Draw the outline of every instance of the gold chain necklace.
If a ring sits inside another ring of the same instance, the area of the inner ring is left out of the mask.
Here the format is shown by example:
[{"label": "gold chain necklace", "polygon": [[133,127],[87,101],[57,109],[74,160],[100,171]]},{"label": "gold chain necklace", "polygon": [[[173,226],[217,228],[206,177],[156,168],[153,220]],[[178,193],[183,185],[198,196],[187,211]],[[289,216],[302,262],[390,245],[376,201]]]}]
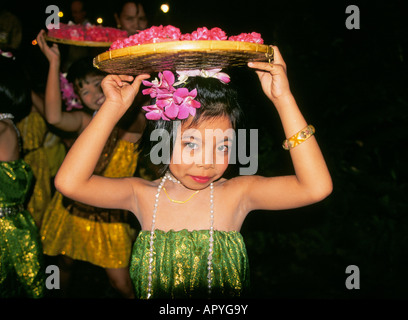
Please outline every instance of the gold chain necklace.
[{"label": "gold chain necklace", "polygon": [[189,198],[183,201],[173,199],[169,196],[165,187],[163,187],[163,189],[167,197],[171,202],[180,204],[184,204],[190,200],[193,196],[197,194],[200,190],[195,191]]}]

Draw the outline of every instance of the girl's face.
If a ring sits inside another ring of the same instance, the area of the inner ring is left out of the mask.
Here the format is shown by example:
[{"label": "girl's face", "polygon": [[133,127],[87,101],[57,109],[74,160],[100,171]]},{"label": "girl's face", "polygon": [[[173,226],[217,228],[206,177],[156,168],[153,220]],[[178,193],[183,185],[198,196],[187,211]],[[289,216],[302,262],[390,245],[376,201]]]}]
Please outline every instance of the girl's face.
[{"label": "girl's face", "polygon": [[105,100],[105,97],[101,87],[101,83],[103,79],[103,75],[90,75],[85,78],[82,82],[82,87],[78,89],[78,94],[83,104],[87,107],[93,110],[97,110],[101,107]]},{"label": "girl's face", "polygon": [[125,4],[119,16],[115,16],[117,24],[119,24],[123,30],[127,31],[129,36],[135,34],[139,31],[147,28],[148,22],[144,9],[142,5],[130,2]]},{"label": "girl's face", "polygon": [[190,121],[185,122],[178,131],[169,168],[171,172],[182,184],[188,188],[197,190],[206,188],[212,182],[220,178],[228,167],[228,160],[235,134],[230,121],[228,117],[223,117],[215,118],[201,121],[197,127],[189,128]]}]

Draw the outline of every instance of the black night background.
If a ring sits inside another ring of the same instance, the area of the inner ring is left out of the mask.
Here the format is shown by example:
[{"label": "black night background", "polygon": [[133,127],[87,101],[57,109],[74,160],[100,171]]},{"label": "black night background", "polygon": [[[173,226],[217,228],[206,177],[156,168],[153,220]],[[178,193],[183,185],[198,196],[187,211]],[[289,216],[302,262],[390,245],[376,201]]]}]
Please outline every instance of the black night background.
[{"label": "black night background", "polygon": [[[407,120],[408,113],[407,76],[408,24],[403,19],[407,12],[404,1],[273,1],[220,1],[208,0],[194,1],[176,0],[168,1],[171,10],[165,15],[159,9],[160,1],[149,1],[151,25],[170,24],[179,28],[184,32],[191,32],[200,27],[220,27],[229,35],[255,31],[261,33],[265,43],[278,46],[288,66],[288,74],[292,91],[306,119],[316,127],[316,136],[325,157],[334,182],[334,192],[322,202],[305,208],[274,212],[251,212],[241,230],[247,245],[251,270],[252,298],[331,299],[406,299],[408,279],[407,266],[408,237]],[[292,169],[289,154],[280,147],[284,136],[275,108],[264,97],[255,74],[244,67],[230,72],[233,80],[239,85],[248,128],[257,128],[259,132],[259,174],[268,175],[292,174]],[[21,19],[24,31],[22,47],[19,53],[23,58],[38,90],[43,90],[46,81],[47,62],[37,46],[31,45],[40,29],[45,28],[46,6],[54,3],[63,11],[69,13],[68,1],[39,1],[8,3],[9,8]],[[117,298],[117,294],[110,288],[105,272],[97,267],[80,262],[75,270],[72,298]],[[115,26],[109,3],[91,0],[87,10],[90,20],[95,23],[97,17],[103,17],[105,26]],[[345,24],[347,18],[346,7],[354,4],[360,9],[360,29],[348,29]],[[348,265],[358,266],[360,273],[360,289],[347,289],[345,285]],[[68,22],[68,13],[61,21]]]}]

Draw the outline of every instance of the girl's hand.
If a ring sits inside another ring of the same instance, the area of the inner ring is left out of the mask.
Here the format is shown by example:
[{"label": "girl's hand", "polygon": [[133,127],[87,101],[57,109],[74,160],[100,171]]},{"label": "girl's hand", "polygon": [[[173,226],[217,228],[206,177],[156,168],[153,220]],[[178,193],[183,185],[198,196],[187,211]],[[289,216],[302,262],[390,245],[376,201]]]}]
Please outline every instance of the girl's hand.
[{"label": "girl's hand", "polygon": [[286,71],[286,65],[280,53],[278,48],[276,46],[272,46],[274,51],[274,60],[272,64],[264,62],[252,62],[248,63],[248,66],[255,69],[257,74],[259,78],[264,92],[269,99],[274,103],[281,99],[291,95],[289,84]]},{"label": "girl's hand", "polygon": [[126,111],[132,104],[136,96],[139,91],[142,81],[151,77],[147,74],[142,74],[134,78],[133,76],[125,75],[109,75],[104,78],[101,85],[106,98],[105,103],[108,103],[116,105],[118,111],[126,112]]},{"label": "girl's hand", "polygon": [[60,53],[58,47],[58,46],[55,42],[50,48],[48,45],[45,39],[45,31],[41,30],[37,36],[37,42],[41,50],[49,61],[50,63],[54,62],[59,64],[60,62]]}]

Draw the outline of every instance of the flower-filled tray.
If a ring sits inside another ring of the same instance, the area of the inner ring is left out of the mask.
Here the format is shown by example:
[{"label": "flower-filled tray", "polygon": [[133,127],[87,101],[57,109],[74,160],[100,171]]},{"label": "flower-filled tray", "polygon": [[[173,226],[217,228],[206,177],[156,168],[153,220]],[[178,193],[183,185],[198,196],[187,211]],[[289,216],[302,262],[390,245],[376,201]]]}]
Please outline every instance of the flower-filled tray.
[{"label": "flower-filled tray", "polygon": [[113,42],[106,42],[92,41],[88,41],[76,40],[59,38],[53,37],[45,36],[45,40],[48,41],[64,44],[77,46],[92,47],[110,47],[112,43]]},{"label": "flower-filled tray", "polygon": [[61,23],[57,28],[49,26],[47,36],[44,38],[48,41],[50,41],[70,45],[90,47],[109,47],[116,41],[127,37],[127,31],[109,27],[104,27],[90,24],[82,25],[78,25],[70,23],[67,24]]},{"label": "flower-filled tray", "polygon": [[181,33],[180,29],[170,25],[166,26],[159,26],[153,26],[125,39],[119,39],[112,43],[110,49],[94,58],[94,66],[103,71],[110,73],[134,75],[144,73],[159,72],[165,70],[184,70],[226,68],[227,67],[244,65],[250,61],[267,61],[273,60],[273,47],[264,44],[260,34],[255,32],[242,34],[234,36],[229,36],[221,29],[217,27],[210,29],[205,27],[199,28],[191,33]]},{"label": "flower-filled tray", "polygon": [[267,45],[240,41],[210,40],[195,40],[193,41],[175,41],[141,44],[112,50],[102,53],[95,57],[93,62],[95,67],[108,73],[134,75],[144,73],[159,72],[165,70],[180,70],[226,68],[233,66],[242,66],[251,61],[268,61],[273,60],[273,51],[272,47]]}]

